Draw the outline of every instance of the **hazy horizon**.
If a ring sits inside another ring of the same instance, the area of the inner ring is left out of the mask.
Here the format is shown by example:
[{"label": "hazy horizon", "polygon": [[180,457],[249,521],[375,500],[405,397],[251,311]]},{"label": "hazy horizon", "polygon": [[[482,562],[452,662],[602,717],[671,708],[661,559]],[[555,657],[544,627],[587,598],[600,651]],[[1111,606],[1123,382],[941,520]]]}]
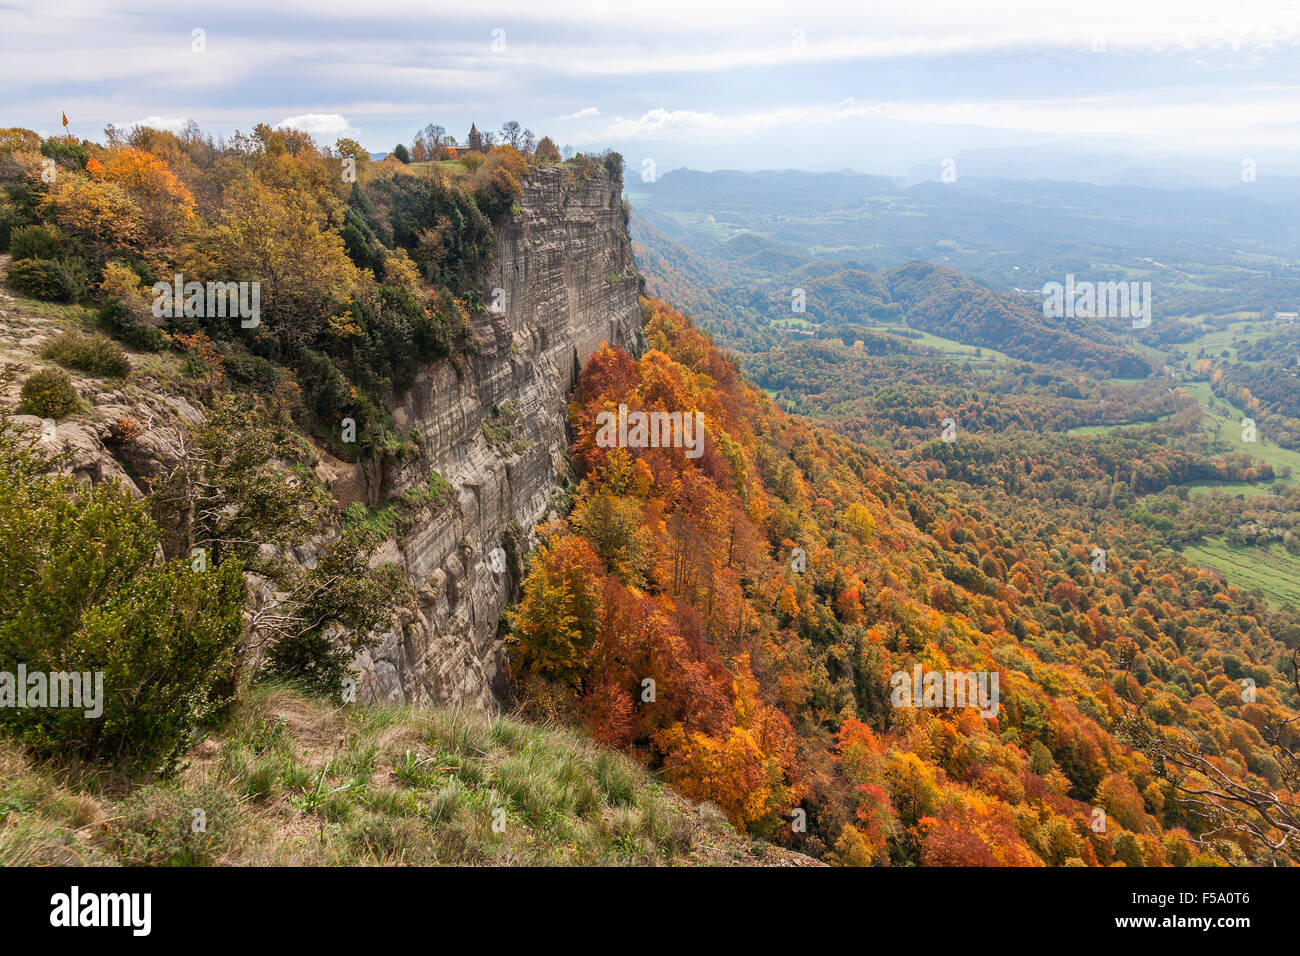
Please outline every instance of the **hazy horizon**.
[{"label": "hazy horizon", "polygon": [[[580,151],[619,150],[636,169],[648,158],[659,169],[787,168],[826,172],[845,168],[912,179],[960,157],[982,167],[1036,176],[1058,169],[1105,184],[1141,178],[1203,184],[1239,182],[1243,161],[1252,160],[1258,176],[1300,174],[1300,90],[1292,68],[1300,36],[1300,11],[1285,3],[1123,4],[1009,3],[987,11],[947,2],[911,9],[832,3],[795,11],[776,3],[697,5],[674,2],[641,9],[594,2],[544,11],[514,0],[493,0],[474,8],[398,1],[368,5],[290,2],[274,10],[239,0],[214,13],[188,2],[157,12],[135,2],[41,4],[15,0],[4,7],[3,76],[11,122],[45,133],[57,131],[66,112],[72,134],[98,140],[107,124],[177,129],[191,120],[218,136],[264,123],[304,128],[325,145],[344,135],[381,154],[433,122],[462,140],[471,123],[490,130],[511,119]],[[55,78],[42,48],[63,50]]]}]

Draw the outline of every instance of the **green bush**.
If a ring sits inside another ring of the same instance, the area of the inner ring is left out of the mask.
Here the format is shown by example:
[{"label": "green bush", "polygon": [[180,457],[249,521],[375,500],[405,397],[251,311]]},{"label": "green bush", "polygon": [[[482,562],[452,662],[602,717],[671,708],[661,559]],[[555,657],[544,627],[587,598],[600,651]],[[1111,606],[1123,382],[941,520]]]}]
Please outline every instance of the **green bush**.
[{"label": "green bush", "polygon": [[20,259],[12,262],[6,274],[6,281],[14,290],[34,298],[45,300],[60,300],[66,298],[61,271],[56,261],[43,259]]},{"label": "green bush", "polygon": [[133,316],[129,307],[121,299],[111,298],[103,303],[98,314],[98,323],[107,333],[130,347],[139,351],[157,352],[167,348],[168,339],[161,330],[138,320]]},{"label": "green bush", "polygon": [[58,419],[74,411],[79,403],[79,397],[66,373],[58,369],[43,369],[33,374],[25,381],[20,394],[20,408],[24,413],[43,418]]},{"label": "green bush", "polygon": [[9,250],[12,232],[29,221],[18,205],[6,190],[0,189],[0,251]]},{"label": "green bush", "polygon": [[37,258],[15,259],[6,274],[6,281],[16,291],[37,299],[56,301],[73,301],[84,295],[88,287],[89,279],[83,262],[79,259],[57,260]]},{"label": "green bush", "polygon": [[292,610],[295,618],[307,623],[280,637],[268,648],[266,676],[298,683],[323,693],[335,695],[351,672],[351,661],[359,650],[374,646],[378,639],[374,632],[392,626],[393,606],[409,598],[409,588],[399,567],[390,563],[373,569],[368,565],[377,541],[365,526],[348,527],[339,540],[321,555],[318,564],[294,582],[295,590],[308,597]]},{"label": "green bush", "polygon": [[65,332],[45,343],[40,350],[40,355],[65,367],[104,377],[122,378],[129,374],[131,367],[127,356],[119,345],[106,335]]},{"label": "green bush", "polygon": [[88,141],[78,141],[74,138],[69,136],[47,138],[41,142],[40,151],[44,156],[55,159],[59,166],[70,169],[79,170],[84,170],[91,155]]},{"label": "green bush", "polygon": [[223,354],[223,368],[231,381],[248,387],[255,391],[267,394],[273,393],[282,380],[282,372],[275,364],[259,356],[234,352]]},{"label": "green bush", "polygon": [[102,675],[99,716],[85,716],[94,707],[0,707],[0,726],[40,756],[84,758],[127,771],[170,770],[192,743],[198,727],[227,704],[213,689],[231,672],[242,631],[243,575],[237,561],[197,572],[187,559],[154,565],[159,534],[146,506],[115,481],[86,487],[70,476],[46,471],[47,466],[10,439],[0,438],[0,669],[15,674],[20,663],[32,672]]},{"label": "green bush", "polygon": [[610,178],[614,181],[621,183],[623,178],[624,159],[620,153],[610,150],[602,155],[602,164]]},{"label": "green bush", "polygon": [[55,260],[59,258],[61,250],[60,238],[54,229],[44,224],[35,224],[12,228],[10,235],[10,249],[13,259],[18,260],[26,259]]}]

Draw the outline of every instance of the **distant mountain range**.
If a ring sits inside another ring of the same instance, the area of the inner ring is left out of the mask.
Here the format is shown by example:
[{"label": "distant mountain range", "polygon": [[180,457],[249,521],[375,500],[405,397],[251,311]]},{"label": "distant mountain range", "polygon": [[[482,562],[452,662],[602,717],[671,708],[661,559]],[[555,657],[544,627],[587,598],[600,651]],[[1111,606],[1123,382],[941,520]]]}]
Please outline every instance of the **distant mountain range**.
[{"label": "distant mountain range", "polygon": [[[848,269],[878,274],[918,260],[948,267],[997,291],[1034,291],[1068,276],[1096,281],[1149,281],[1157,312],[1165,317],[1296,310],[1300,294],[1300,181],[1275,179],[1223,188],[1167,188],[960,176],[952,183],[928,181],[909,186],[895,179],[846,171],[830,173],[675,170],[649,183],[629,176],[624,189],[634,211],[633,234],[659,282],[692,275],[733,307],[764,309],[757,301],[797,282],[815,262],[820,275]],[[844,321],[846,316],[821,313],[807,319]],[[670,291],[683,304],[692,298],[679,287]]]}]

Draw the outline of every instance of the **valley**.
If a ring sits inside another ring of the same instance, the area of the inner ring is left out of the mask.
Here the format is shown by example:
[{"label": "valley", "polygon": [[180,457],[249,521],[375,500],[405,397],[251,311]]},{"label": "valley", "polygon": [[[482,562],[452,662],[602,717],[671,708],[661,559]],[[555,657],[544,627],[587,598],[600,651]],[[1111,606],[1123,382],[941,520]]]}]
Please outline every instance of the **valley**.
[{"label": "valley", "polygon": [[[464,162],[362,161],[356,183],[332,174],[354,142],[323,149],[303,134],[265,127],[235,145],[144,128],[106,146],[14,133],[0,166],[11,216],[6,265],[0,551],[10,563],[0,649],[12,661],[92,661],[106,673],[105,724],[3,710],[7,756],[20,783],[8,791],[0,856],[15,862],[596,864],[825,863],[848,866],[1159,866],[1268,864],[1280,851],[1223,823],[1256,819],[1229,801],[1208,814],[1185,796],[1206,774],[1224,773],[1252,794],[1286,789],[1299,695],[1292,657],[1300,631],[1291,570],[1300,553],[1295,393],[1260,368],[1294,369],[1273,349],[1291,334],[1243,308],[1135,330],[1123,319],[1054,318],[1024,289],[983,284],[987,270],[914,260],[910,235],[890,219],[879,262],[827,258],[797,243],[806,177],[777,175],[763,184],[765,215],[786,239],[682,231],[705,207],[659,230],[623,192],[623,157],[487,146]],[[156,320],[145,292],[158,275],[254,274],[268,255],[276,273],[252,328],[195,307]],[[981,708],[899,698],[895,676],[920,670],[1000,688]],[[227,822],[221,841],[176,840],[177,807],[202,792]],[[1079,250],[1047,240],[1042,209],[998,241],[1062,263]],[[1003,182],[964,212],[898,202],[933,233],[1010,196]],[[607,426],[626,406],[648,423],[692,423],[690,441]],[[95,215],[124,195],[139,227],[128,235],[97,229]],[[1027,205],[1073,201],[1078,190],[1037,185]],[[61,180],[37,187],[42,148],[62,158]],[[974,232],[934,249],[997,251]],[[1192,271],[1191,260],[1160,251],[1148,268]],[[720,189],[706,207],[741,216]],[[1285,268],[1265,296],[1290,294]]]}]

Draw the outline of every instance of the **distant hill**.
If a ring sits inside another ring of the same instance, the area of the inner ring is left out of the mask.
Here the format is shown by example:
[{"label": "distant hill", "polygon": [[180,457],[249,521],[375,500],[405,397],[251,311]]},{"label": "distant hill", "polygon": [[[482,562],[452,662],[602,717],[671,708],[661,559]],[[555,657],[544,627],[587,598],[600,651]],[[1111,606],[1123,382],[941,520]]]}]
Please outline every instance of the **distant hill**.
[{"label": "distant hill", "polygon": [[1148,376],[1153,370],[1149,361],[1118,343],[1108,331],[1094,327],[1086,337],[1043,318],[1042,309],[1022,296],[993,291],[965,278],[953,270],[918,262],[892,271],[885,278],[892,301],[904,307],[909,323],[924,330],[976,346],[993,348],[1017,358],[1035,361],[1059,361],[1113,377],[1134,378]]},{"label": "distant hill", "polygon": [[[721,283],[740,281],[733,267],[747,265],[728,250],[727,240],[748,234],[779,245],[784,264],[799,255],[881,272],[919,260],[947,266],[994,289],[1033,289],[1071,274],[1096,281],[1149,280],[1157,313],[1164,316],[1295,310],[1300,293],[1300,194],[1296,181],[1274,176],[1226,188],[1119,185],[1103,186],[1067,181],[1068,168],[1056,180],[974,177],[960,164],[955,182],[926,181],[905,188],[890,178],[852,173],[672,171],[651,184],[629,183],[625,189],[641,219],[706,261],[716,258],[729,264]],[[1154,345],[1159,322],[1147,336]]]},{"label": "distant hill", "polygon": [[862,204],[868,197],[899,190],[899,182],[889,177],[863,174],[850,171],[817,173],[794,170],[749,171],[725,170],[706,173],[683,168],[669,172],[652,183],[632,182],[628,191],[635,193],[650,192],[657,203],[695,207],[703,203],[715,203],[720,200],[776,209],[796,205],[804,208],[831,209]]},{"label": "distant hill", "polygon": [[1051,322],[1043,317],[1041,307],[1021,294],[989,288],[952,269],[916,261],[883,273],[857,262],[810,256],[796,248],[750,232],[724,240],[696,234],[685,241],[670,238],[646,217],[634,213],[631,225],[639,263],[654,294],[672,297],[695,315],[726,346],[742,352],[761,353],[793,333],[814,326],[907,322],[915,328],[1031,361],[1062,362],[1103,377],[1144,377],[1152,371],[1151,363],[1125,345],[1099,321]]}]

